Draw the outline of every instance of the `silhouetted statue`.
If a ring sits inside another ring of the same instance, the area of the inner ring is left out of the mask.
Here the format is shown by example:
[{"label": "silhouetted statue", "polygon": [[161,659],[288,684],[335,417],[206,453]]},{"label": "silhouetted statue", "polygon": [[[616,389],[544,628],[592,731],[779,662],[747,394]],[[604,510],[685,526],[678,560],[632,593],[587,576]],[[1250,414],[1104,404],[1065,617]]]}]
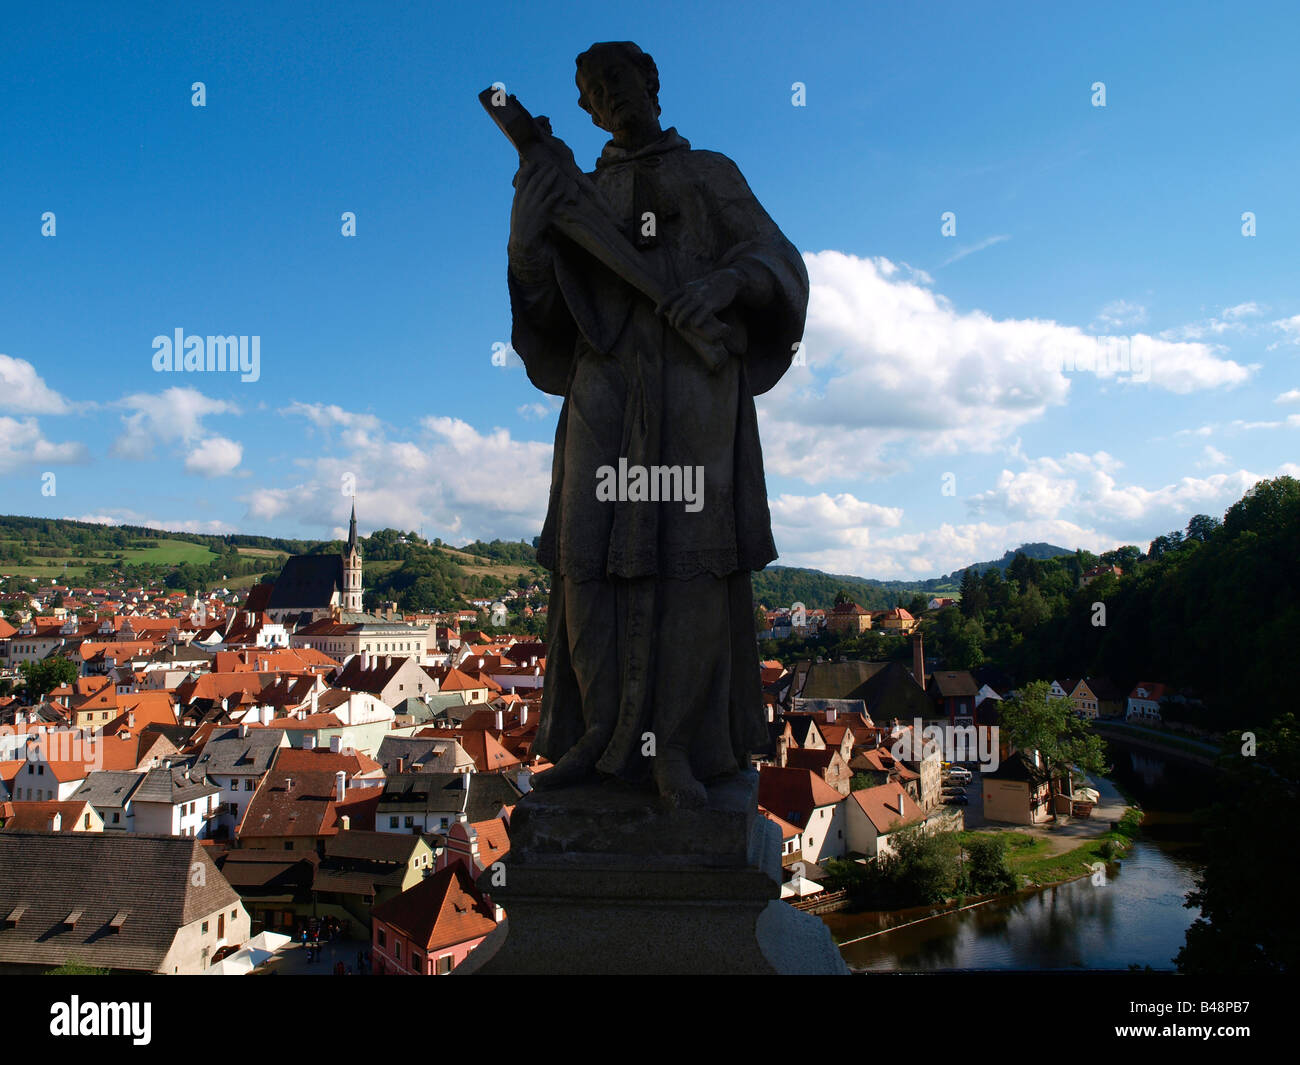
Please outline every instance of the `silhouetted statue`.
[{"label": "silhouetted statue", "polygon": [[800,256],[758,203],[735,165],[725,155],[699,150],[659,122],[658,71],[651,57],[629,42],[595,44],[577,59],[578,102],[611,137],[591,174],[583,175],[544,118],[533,119],[512,97],[487,89],[482,102],[521,152],[508,248],[514,346],[537,388],[565,398],[557,429],[549,510],[539,546],[539,561],[553,572],[547,676],[535,752],[556,764],[535,779],[538,787],[563,787],[603,774],[653,782],[669,804],[698,805],[707,797],[702,782],[749,768],[749,753],[767,745],[750,576],[775,558],[753,397],[772,388],[790,365],[805,323],[809,279]]}]

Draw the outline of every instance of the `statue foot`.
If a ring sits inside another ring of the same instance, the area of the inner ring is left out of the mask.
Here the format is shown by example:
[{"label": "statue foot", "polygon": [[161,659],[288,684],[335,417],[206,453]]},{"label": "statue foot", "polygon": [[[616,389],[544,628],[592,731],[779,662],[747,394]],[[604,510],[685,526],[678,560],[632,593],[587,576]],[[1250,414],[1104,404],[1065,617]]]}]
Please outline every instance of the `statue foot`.
[{"label": "statue foot", "polygon": [[707,801],[707,793],[703,785],[692,773],[685,755],[670,752],[656,759],[654,777],[657,789],[664,805],[670,808],[686,808],[704,806]]},{"label": "statue foot", "polygon": [[558,760],[551,768],[535,776],[532,781],[534,788],[550,790],[589,782],[597,778],[596,765],[597,759],[589,754],[579,746],[575,746]]}]

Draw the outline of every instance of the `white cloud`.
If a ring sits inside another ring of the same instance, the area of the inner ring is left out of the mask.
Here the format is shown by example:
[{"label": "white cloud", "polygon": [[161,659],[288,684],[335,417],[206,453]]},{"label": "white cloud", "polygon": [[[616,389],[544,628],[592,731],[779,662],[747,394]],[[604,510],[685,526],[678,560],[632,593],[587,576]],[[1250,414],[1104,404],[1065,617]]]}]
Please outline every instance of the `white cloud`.
[{"label": "white cloud", "polygon": [[1219,315],[1162,331],[1159,335],[1161,339],[1178,341],[1199,340],[1209,337],[1221,336],[1227,333],[1242,333],[1249,330],[1251,324],[1244,320],[1261,314],[1263,309],[1255,302],[1251,301],[1224,308]]},{"label": "white cloud", "polygon": [[1214,467],[1227,465],[1231,462],[1226,454],[1211,445],[1206,445],[1203,449],[1203,457],[1199,465],[1206,467]]},{"label": "white cloud", "polygon": [[184,463],[186,471],[208,477],[213,477],[229,475],[238,467],[242,459],[243,448],[240,444],[227,438],[216,436],[198,441],[186,457]]},{"label": "white cloud", "polygon": [[225,475],[234,471],[242,457],[242,446],[228,438],[211,434],[204,425],[204,419],[211,415],[240,413],[239,407],[233,403],[208,396],[192,388],[172,387],[158,394],[136,393],[122,398],[111,405],[130,412],[122,416],[123,432],[113,443],[111,453],[118,457],[142,461],[153,459],[157,445],[181,444],[184,448],[183,465],[185,471],[207,477]]},{"label": "white cloud", "polygon": [[[1272,327],[1284,333],[1284,339],[1281,343],[1300,344],[1300,313],[1287,318],[1276,320],[1271,323]],[[1269,350],[1276,348],[1278,344],[1269,345]]]},{"label": "white cloud", "polygon": [[[404,439],[389,439],[382,425],[373,422],[339,454],[314,456],[304,463],[312,476],[302,483],[285,487],[260,487],[243,497],[249,516],[264,521],[290,516],[306,526],[332,531],[346,518],[349,501],[340,491],[340,484],[355,484],[359,521],[368,529],[387,527],[424,531],[425,536],[454,540],[536,535],[544,519],[549,496],[552,444],[517,440],[504,428],[483,432],[458,418],[430,416],[421,420]],[[334,407],[317,415],[331,424],[361,428],[366,415],[358,422],[351,413]],[[306,414],[309,404],[294,404],[289,411]]]},{"label": "white cloud", "polygon": [[1280,394],[1276,397],[1274,402],[1279,403],[1291,403],[1300,402],[1300,389],[1292,389]]},{"label": "white cloud", "polygon": [[69,404],[61,395],[49,388],[30,362],[0,353],[0,410],[24,414],[61,414],[69,411]]},{"label": "white cloud", "polygon": [[[805,254],[812,285],[804,348],[808,366],[793,370],[760,409],[766,462],[770,471],[816,483],[847,473],[869,478],[898,470],[908,454],[991,451],[1022,427],[1067,401],[1071,382],[1062,366],[1098,366],[1097,376],[1124,380],[1127,372],[1136,387],[1142,377],[1106,360],[1115,343],[1048,319],[995,319],[982,311],[959,312],[912,269],[883,259],[863,259],[833,251]],[[1237,384],[1249,377],[1250,369],[1221,358],[1206,345],[1174,343],[1140,335],[1131,338],[1134,353],[1145,356],[1151,384],[1177,393]]]},{"label": "white cloud", "polygon": [[64,515],[66,520],[114,526],[119,525],[137,526],[164,531],[199,533],[214,535],[223,535],[242,531],[219,519],[200,520],[196,519],[156,519],[129,509],[116,509],[103,513],[94,513],[79,515]]},{"label": "white cloud", "polygon": [[1122,299],[1118,299],[1108,303],[1099,310],[1096,320],[1089,327],[1095,331],[1109,331],[1139,325],[1147,321],[1147,310],[1145,306]]},{"label": "white cloud", "polygon": [[370,441],[383,435],[383,424],[377,416],[366,413],[351,412],[332,404],[312,404],[296,402],[279,412],[284,415],[305,417],[317,428],[328,431],[334,429],[342,430],[342,443],[348,448],[364,448]]},{"label": "white cloud", "polygon": [[[1104,523],[1121,535],[1135,536],[1141,525],[1170,520],[1192,512],[1222,512],[1262,476],[1243,470],[1211,474],[1204,477],[1185,476],[1173,483],[1150,489],[1134,484],[1122,484],[1115,478],[1116,464],[1107,454],[1092,456],[1072,455],[1061,461],[1048,458],[1028,460],[1025,471],[1002,471],[994,488],[967,500],[974,513],[997,512],[1016,519],[1045,519],[1072,518]],[[1202,453],[1217,465],[1229,461],[1219,451],[1209,447]]]},{"label": "white cloud", "polygon": [[[17,419],[0,415],[0,475],[27,468],[85,462],[89,455],[84,444],[74,441],[58,443],[47,440],[34,417]],[[33,491],[40,491],[40,482],[34,482]]]},{"label": "white cloud", "polygon": [[972,245],[961,248],[951,256],[939,265],[947,266],[968,256],[979,252],[997,244],[1012,239],[1007,233],[986,238]]}]

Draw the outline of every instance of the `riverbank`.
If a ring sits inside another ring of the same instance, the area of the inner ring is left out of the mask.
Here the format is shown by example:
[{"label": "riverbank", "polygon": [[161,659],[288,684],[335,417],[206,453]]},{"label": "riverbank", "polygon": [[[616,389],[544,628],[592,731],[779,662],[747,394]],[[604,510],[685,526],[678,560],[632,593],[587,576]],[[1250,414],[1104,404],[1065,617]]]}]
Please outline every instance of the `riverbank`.
[{"label": "riverbank", "polygon": [[1093,722],[1094,730],[1104,739],[1117,739],[1132,746],[1207,767],[1215,767],[1220,751],[1213,744],[1164,731],[1113,720],[1098,719]]},{"label": "riverbank", "polygon": [[980,838],[1004,839],[1007,847],[1007,863],[1017,882],[1017,890],[1050,886],[1088,875],[1098,863],[1105,864],[1123,856],[1129,849],[1139,832],[1142,813],[1137,807],[1128,807],[1118,822],[1118,827],[1106,830],[1069,849],[1061,849],[1058,841],[1046,836],[1013,830],[998,832],[967,831],[958,835],[963,843]]}]

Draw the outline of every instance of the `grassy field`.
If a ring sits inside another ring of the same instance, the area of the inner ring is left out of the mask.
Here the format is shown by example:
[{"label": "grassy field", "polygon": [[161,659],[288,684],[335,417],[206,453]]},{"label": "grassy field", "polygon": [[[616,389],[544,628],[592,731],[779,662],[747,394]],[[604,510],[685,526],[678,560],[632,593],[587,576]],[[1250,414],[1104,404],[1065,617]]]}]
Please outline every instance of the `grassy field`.
[{"label": "grassy field", "polygon": [[[78,554],[71,554],[49,558],[31,557],[32,565],[22,566],[0,563],[0,572],[25,576],[75,579],[82,577],[88,565],[112,565],[120,563],[174,565],[183,563],[208,564],[217,558],[205,546],[187,541],[171,539],[161,539],[152,542],[149,548],[129,548],[114,552],[111,557],[90,557]],[[22,550],[21,542],[3,541],[6,546],[15,546]]]},{"label": "grassy field", "polygon": [[1104,863],[1121,856],[1137,834],[1142,812],[1135,807],[1129,807],[1120,823],[1120,828],[1087,840],[1079,846],[1060,853],[1051,854],[1052,845],[1046,838],[1019,832],[982,833],[978,831],[962,832],[959,837],[964,842],[978,838],[1001,838],[1005,841],[1008,866],[1021,886],[1028,887],[1046,885],[1077,878],[1089,872],[1096,862]]}]

